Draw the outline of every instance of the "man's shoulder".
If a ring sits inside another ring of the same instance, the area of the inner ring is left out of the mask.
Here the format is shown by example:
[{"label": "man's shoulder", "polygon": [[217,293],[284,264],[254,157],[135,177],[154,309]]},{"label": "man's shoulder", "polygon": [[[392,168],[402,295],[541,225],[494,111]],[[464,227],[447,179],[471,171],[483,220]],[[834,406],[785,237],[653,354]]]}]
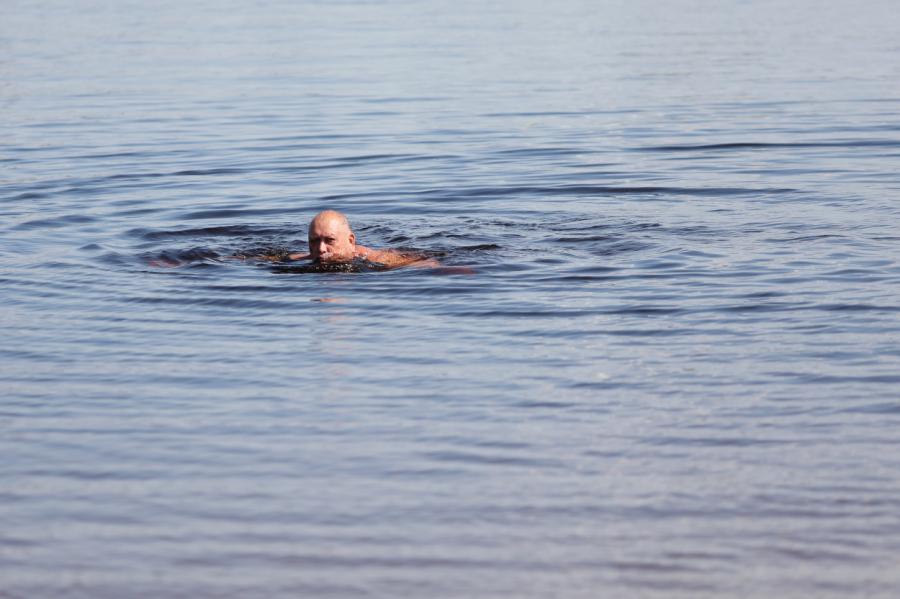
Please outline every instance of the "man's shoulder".
[{"label": "man's shoulder", "polygon": [[357,254],[359,257],[372,262],[377,262],[387,264],[396,260],[400,255],[400,253],[394,250],[388,249],[377,249],[365,247],[359,247]]},{"label": "man's shoulder", "polygon": [[415,255],[392,249],[375,249],[363,247],[358,247],[358,256],[372,262],[376,262],[391,267],[403,266],[421,259],[421,256]]}]

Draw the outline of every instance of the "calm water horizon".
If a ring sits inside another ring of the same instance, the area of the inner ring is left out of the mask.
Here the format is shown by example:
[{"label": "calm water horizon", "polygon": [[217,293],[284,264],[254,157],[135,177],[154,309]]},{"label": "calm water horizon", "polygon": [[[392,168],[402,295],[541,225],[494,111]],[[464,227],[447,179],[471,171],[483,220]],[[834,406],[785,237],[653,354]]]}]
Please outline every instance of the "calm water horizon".
[{"label": "calm water horizon", "polygon": [[[13,2],[0,20],[0,318],[5,342],[0,349],[0,597],[74,597],[895,597],[900,583],[900,300],[900,42],[900,14],[893,2],[731,1],[408,2]],[[313,273],[237,256],[271,249],[303,251],[308,219],[325,207],[345,211],[363,245],[415,249],[437,256],[445,267]]]}]

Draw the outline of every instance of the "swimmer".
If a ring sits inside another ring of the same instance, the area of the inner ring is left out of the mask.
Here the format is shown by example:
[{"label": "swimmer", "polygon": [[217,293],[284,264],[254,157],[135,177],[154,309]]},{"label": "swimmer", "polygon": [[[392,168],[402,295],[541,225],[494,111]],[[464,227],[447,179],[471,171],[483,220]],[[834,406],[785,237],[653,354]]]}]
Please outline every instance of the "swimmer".
[{"label": "swimmer", "polygon": [[308,234],[309,254],[295,253],[287,255],[288,260],[310,260],[314,263],[325,264],[347,263],[359,259],[384,265],[389,268],[396,268],[410,265],[431,268],[440,266],[436,260],[419,254],[402,252],[390,249],[379,250],[356,244],[356,237],[345,214],[332,210],[326,210],[317,214],[310,222]]},{"label": "swimmer", "polygon": [[[318,272],[320,268],[327,271],[344,272],[354,272],[353,267],[360,267],[354,262],[359,261],[369,262],[375,270],[385,270],[408,266],[434,269],[435,274],[453,275],[458,274],[471,275],[477,272],[470,267],[442,266],[437,260],[422,253],[385,249],[375,249],[357,244],[355,236],[345,215],[333,210],[325,210],[316,215],[310,223],[308,235],[309,253],[291,253],[285,250],[264,250],[264,254],[236,254],[228,257],[241,260],[254,259],[284,264],[294,261],[311,261],[310,270],[306,267],[284,266],[286,272]],[[171,268],[184,265],[188,262],[165,256],[148,261],[149,266]]]}]

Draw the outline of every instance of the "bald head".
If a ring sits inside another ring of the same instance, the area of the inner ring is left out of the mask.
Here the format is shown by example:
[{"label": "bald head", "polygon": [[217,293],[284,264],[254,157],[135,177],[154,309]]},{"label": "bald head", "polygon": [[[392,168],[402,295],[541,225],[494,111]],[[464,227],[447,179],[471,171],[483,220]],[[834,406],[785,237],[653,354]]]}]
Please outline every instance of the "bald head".
[{"label": "bald head", "polygon": [[347,262],[354,258],[356,249],[355,242],[355,236],[351,229],[347,217],[341,213],[333,210],[326,210],[317,214],[310,222],[308,237],[310,254],[313,260],[324,262]]},{"label": "bald head", "polygon": [[315,215],[310,222],[310,229],[316,224],[334,222],[339,226],[347,228],[349,231],[350,227],[348,219],[343,213],[333,210],[324,210]]}]

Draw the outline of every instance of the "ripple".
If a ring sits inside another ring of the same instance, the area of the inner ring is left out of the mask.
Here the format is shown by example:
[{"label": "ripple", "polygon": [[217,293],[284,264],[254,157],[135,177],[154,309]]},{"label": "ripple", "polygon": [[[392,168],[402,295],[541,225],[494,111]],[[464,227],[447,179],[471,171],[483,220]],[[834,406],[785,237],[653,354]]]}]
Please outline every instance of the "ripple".
[{"label": "ripple", "polygon": [[56,217],[36,219],[26,221],[12,227],[13,230],[24,230],[54,228],[60,228],[75,224],[91,223],[98,222],[96,218],[80,214],[70,214]]},{"label": "ripple", "polygon": [[150,230],[142,228],[137,228],[126,231],[125,236],[151,241],[182,238],[192,238],[196,240],[212,237],[227,237],[256,238],[276,235],[293,234],[297,230],[286,227],[270,227],[239,224],[240,225],[227,225],[207,227],[197,227],[168,230]]},{"label": "ripple", "polygon": [[727,143],[684,145],[672,145],[650,146],[632,149],[641,152],[683,152],[717,150],[771,149],[814,148],[900,148],[900,141],[894,140],[837,140],[833,141],[809,142],[733,142]]}]

